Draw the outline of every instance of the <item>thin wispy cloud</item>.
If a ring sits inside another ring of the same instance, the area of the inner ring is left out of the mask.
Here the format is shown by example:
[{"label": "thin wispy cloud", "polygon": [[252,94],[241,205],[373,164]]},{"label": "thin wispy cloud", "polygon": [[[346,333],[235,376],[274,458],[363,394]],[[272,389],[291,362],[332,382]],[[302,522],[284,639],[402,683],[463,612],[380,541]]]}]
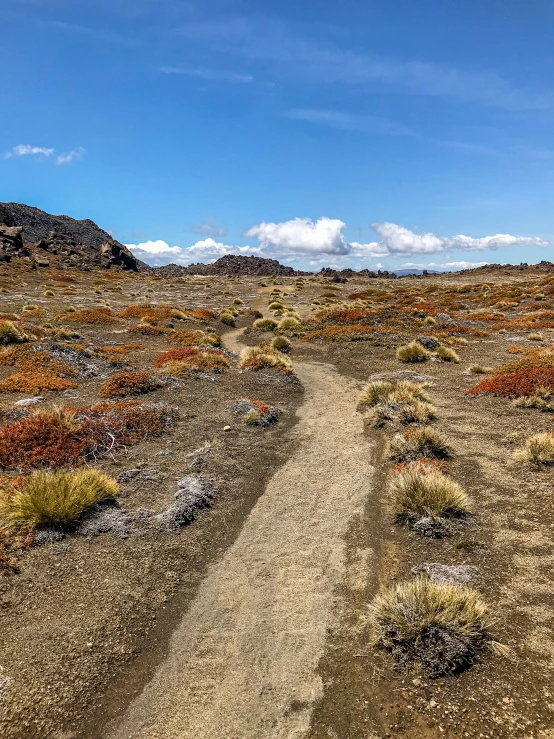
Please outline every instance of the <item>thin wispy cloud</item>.
[{"label": "thin wispy cloud", "polygon": [[221,82],[227,82],[241,84],[245,84],[252,83],[254,79],[252,75],[232,72],[224,70],[220,70],[204,68],[193,68],[171,67],[163,66],[158,70],[162,73],[168,75],[181,75],[210,81]]},{"label": "thin wispy cloud", "polygon": [[545,110],[554,107],[554,96],[549,92],[538,92],[520,88],[495,72],[457,68],[447,64],[417,60],[405,60],[368,54],[319,42],[308,36],[295,33],[293,28],[281,22],[267,20],[257,21],[243,18],[191,24],[177,31],[182,35],[210,45],[216,51],[273,64],[274,73],[301,80],[317,83],[365,86],[402,93],[442,97],[512,110]]},{"label": "thin wispy cloud", "polygon": [[226,235],[228,231],[225,227],[216,224],[213,218],[207,218],[200,224],[193,224],[190,229],[190,232],[209,237],[220,238]]},{"label": "thin wispy cloud", "polygon": [[54,154],[54,149],[51,148],[20,144],[12,147],[12,149],[5,153],[5,158],[7,159],[15,157],[29,156],[41,156],[48,157]]},{"label": "thin wispy cloud", "polygon": [[326,126],[336,129],[350,131],[358,131],[363,133],[408,136],[415,135],[413,131],[404,125],[379,117],[367,115],[354,114],[342,111],[315,109],[292,109],[285,114],[287,118]]},{"label": "thin wispy cloud", "polygon": [[501,152],[497,149],[487,145],[477,144],[469,142],[455,141],[442,141],[442,145],[452,149],[457,150],[463,153],[492,156],[498,156]]},{"label": "thin wispy cloud", "polygon": [[68,164],[75,161],[81,160],[87,151],[82,147],[77,147],[67,152],[63,153],[57,156],[56,161],[56,165],[63,165]]}]

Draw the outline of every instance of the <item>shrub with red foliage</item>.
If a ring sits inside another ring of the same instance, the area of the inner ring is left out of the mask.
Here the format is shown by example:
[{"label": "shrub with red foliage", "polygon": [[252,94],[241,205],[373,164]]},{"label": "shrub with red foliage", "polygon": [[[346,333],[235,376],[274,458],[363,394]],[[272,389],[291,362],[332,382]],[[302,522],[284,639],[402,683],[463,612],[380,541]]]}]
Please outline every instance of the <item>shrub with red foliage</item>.
[{"label": "shrub with red foliage", "polygon": [[147,393],[158,388],[160,383],[153,379],[145,372],[118,372],[111,376],[102,386],[100,390],[100,396],[104,398],[120,397]]},{"label": "shrub with red foliage", "polygon": [[529,396],[533,395],[538,388],[544,388],[550,390],[554,390],[554,368],[536,367],[538,368],[527,368],[514,372],[496,376],[486,379],[466,392],[466,395],[482,393],[487,393],[504,397],[514,397]]},{"label": "shrub with red foliage", "polygon": [[118,319],[114,316],[109,308],[85,308],[68,314],[64,314],[64,319],[70,322],[77,322],[87,324],[98,324],[105,325],[118,323]]},{"label": "shrub with red foliage", "polygon": [[105,403],[74,409],[68,409],[66,414],[40,412],[0,428],[0,469],[6,470],[19,469],[26,471],[35,468],[55,468],[78,465],[86,461],[93,461],[108,456],[115,458],[125,453],[125,448],[146,438],[157,436],[173,425],[177,417],[176,409],[163,404],[142,404],[137,401],[123,403]]},{"label": "shrub with red foliage", "polygon": [[185,361],[192,359],[196,360],[204,356],[215,358],[225,356],[221,350],[208,348],[199,349],[196,347],[179,347],[170,349],[158,355],[153,362],[153,367],[160,367],[169,362],[176,361]]}]

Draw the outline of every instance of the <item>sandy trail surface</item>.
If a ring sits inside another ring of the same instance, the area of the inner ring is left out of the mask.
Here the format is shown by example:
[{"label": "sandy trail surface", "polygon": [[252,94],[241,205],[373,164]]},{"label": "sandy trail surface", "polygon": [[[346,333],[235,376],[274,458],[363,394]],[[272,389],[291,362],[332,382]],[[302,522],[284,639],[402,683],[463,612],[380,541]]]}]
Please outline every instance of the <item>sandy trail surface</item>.
[{"label": "sandy trail surface", "polygon": [[[305,388],[305,402],[298,412],[299,422],[295,427],[296,451],[286,464],[276,471],[233,545],[209,571],[195,599],[172,636],[168,656],[111,733],[112,739],[134,738],[227,739],[290,739],[306,735],[313,707],[323,692],[317,665],[324,651],[327,633],[334,623],[335,590],[345,577],[345,535],[350,521],[360,512],[371,489],[370,441],[364,436],[361,418],[355,411],[359,385],[325,364],[297,363],[294,368]],[[236,351],[239,331],[226,335],[226,346]]]}]

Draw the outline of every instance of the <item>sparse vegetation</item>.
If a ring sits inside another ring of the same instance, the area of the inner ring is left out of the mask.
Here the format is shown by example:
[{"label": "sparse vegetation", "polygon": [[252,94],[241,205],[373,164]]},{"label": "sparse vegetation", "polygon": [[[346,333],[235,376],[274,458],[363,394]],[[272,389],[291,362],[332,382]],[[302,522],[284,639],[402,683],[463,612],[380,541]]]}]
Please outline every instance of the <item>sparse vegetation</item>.
[{"label": "sparse vegetation", "polygon": [[252,327],[257,330],[261,331],[266,332],[274,331],[278,324],[274,319],[268,318],[261,318],[253,322]]},{"label": "sparse vegetation", "polygon": [[451,348],[443,346],[439,346],[435,351],[436,356],[442,361],[447,362],[458,363],[460,362],[460,358],[456,352]]},{"label": "sparse vegetation", "polygon": [[0,320],[0,345],[18,344],[27,341],[28,337],[23,332],[22,333],[12,320]]},{"label": "sparse vegetation", "polygon": [[268,368],[273,368],[290,371],[292,367],[291,361],[280,352],[270,348],[265,349],[260,347],[249,347],[242,350],[239,360],[239,368],[257,371]]},{"label": "sparse vegetation", "polygon": [[417,665],[433,678],[459,672],[473,663],[479,650],[490,641],[488,609],[474,589],[468,587],[441,582],[435,582],[424,574],[412,580],[398,583],[378,594],[370,607],[371,636],[373,644],[392,652],[397,662],[406,667]]},{"label": "sparse vegetation", "polygon": [[286,354],[290,352],[292,346],[291,342],[287,337],[281,336],[276,336],[271,342],[270,346],[273,349]]},{"label": "sparse vegetation", "polygon": [[145,372],[120,372],[113,375],[104,383],[100,389],[100,397],[107,398],[122,397],[147,393],[158,388],[161,384],[156,379],[150,376]]},{"label": "sparse vegetation", "polygon": [[428,361],[430,358],[430,353],[416,341],[409,342],[409,344],[399,347],[396,352],[396,356],[399,361],[406,363],[419,363]]},{"label": "sparse vegetation", "polygon": [[533,435],[526,440],[524,446],[514,452],[514,459],[520,462],[528,462],[537,465],[542,465],[554,463],[554,434],[545,432]]},{"label": "sparse vegetation", "polygon": [[468,497],[460,485],[452,479],[438,471],[430,471],[424,474],[413,469],[407,469],[391,476],[391,499],[392,509],[397,519],[406,522],[414,522],[424,516],[428,516],[434,519],[439,518],[454,518],[466,515],[470,512],[470,505]]},{"label": "sparse vegetation", "polygon": [[22,488],[5,491],[0,497],[0,525],[10,531],[15,531],[27,527],[65,527],[76,522],[83,513],[94,504],[116,495],[119,489],[117,482],[98,470],[84,468],[74,471],[35,471]]},{"label": "sparse vegetation", "polygon": [[425,426],[406,430],[403,434],[396,434],[391,443],[390,453],[391,459],[406,461],[421,457],[425,457],[431,459],[448,459],[452,454],[452,448],[447,438],[441,433],[431,427]]}]

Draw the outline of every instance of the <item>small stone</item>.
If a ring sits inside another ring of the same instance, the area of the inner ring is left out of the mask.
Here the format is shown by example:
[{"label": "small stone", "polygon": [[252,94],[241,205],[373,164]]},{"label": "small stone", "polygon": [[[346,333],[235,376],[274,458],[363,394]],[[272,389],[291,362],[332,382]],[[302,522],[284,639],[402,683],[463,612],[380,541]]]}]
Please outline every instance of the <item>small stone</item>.
[{"label": "small stone", "polygon": [[225,431],[226,432],[231,430],[231,426],[230,425],[226,425],[225,427],[224,425],[223,431]]}]

